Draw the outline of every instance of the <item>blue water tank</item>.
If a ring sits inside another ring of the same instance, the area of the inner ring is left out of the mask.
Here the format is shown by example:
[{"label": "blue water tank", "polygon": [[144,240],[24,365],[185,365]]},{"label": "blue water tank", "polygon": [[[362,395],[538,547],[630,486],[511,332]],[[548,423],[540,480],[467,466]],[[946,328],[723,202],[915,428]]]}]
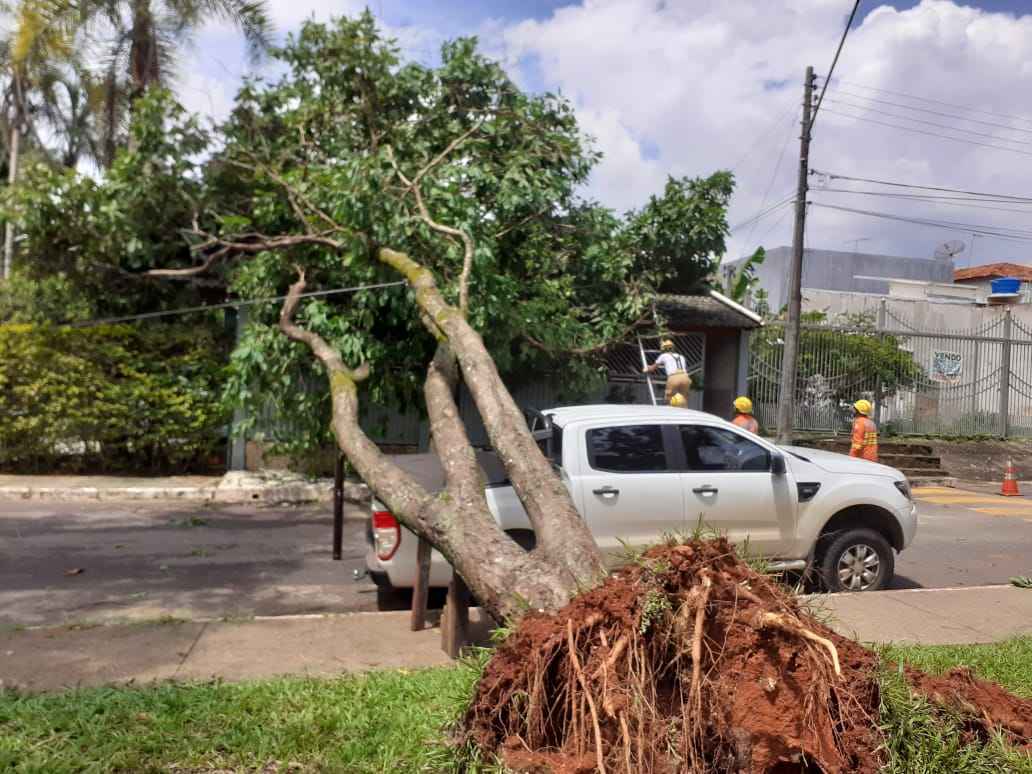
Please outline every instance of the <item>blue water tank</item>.
[{"label": "blue water tank", "polygon": [[1015,294],[1020,292],[1021,279],[1015,278],[1008,278],[995,279],[991,281],[991,293],[995,295],[998,294]]}]

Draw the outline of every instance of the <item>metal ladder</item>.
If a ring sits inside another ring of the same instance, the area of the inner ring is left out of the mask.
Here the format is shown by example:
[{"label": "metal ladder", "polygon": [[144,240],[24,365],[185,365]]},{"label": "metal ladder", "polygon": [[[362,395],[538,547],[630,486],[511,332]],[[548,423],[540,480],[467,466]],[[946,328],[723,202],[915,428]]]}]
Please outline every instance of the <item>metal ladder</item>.
[{"label": "metal ladder", "polygon": [[[665,405],[665,379],[654,379],[652,374],[646,372],[644,375],[648,388],[649,394],[653,405]],[[646,349],[641,336],[636,336],[643,368],[650,365],[647,355],[658,355],[661,350],[651,349]]]}]

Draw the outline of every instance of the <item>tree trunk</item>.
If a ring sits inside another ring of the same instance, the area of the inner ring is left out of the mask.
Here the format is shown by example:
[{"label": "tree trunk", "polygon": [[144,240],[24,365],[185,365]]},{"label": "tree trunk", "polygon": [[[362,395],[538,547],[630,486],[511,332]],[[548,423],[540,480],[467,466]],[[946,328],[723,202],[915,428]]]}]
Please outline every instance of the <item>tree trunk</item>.
[{"label": "tree trunk", "polygon": [[432,272],[402,253],[383,248],[379,254],[380,260],[403,274],[416,292],[416,302],[429,320],[433,332],[445,337],[458,359],[467,386],[479,411],[492,444],[504,464],[516,493],[526,510],[534,530],[538,549],[555,565],[564,568],[574,586],[592,586],[605,572],[600,553],[587,526],[576,509],[566,488],[537,445],[521,412],[502,381],[495,364],[480,335],[472,328],[458,309],[447,304],[437,287]]},{"label": "tree trunk", "polygon": [[[281,314],[280,327],[289,338],[306,344],[327,369],[332,397],[332,426],[340,448],[374,493],[408,529],[430,541],[461,575],[480,604],[499,621],[517,616],[529,608],[554,609],[565,603],[577,589],[578,576],[563,563],[537,551],[528,553],[503,532],[487,507],[480,471],[452,393],[457,373],[451,342],[442,340],[429,369],[424,389],[434,444],[446,476],[445,489],[438,493],[428,492],[380,451],[360,428],[357,384],[369,374],[364,366],[353,370],[345,366],[338,353],[316,334],[302,329],[291,321],[305,284],[303,277],[290,290]],[[563,518],[559,508],[553,519]]]},{"label": "tree trunk", "polygon": [[[17,118],[12,124],[10,132],[9,166],[8,183],[10,190],[16,183],[19,158],[20,128]],[[9,217],[5,223],[3,266],[3,279],[6,280],[10,278],[13,266],[14,236],[14,224]]]}]

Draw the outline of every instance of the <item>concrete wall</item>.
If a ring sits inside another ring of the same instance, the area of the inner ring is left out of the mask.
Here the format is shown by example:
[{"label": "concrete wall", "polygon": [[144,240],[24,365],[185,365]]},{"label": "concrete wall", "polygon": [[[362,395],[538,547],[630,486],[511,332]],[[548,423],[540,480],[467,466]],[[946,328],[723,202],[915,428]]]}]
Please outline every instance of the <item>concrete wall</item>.
[{"label": "concrete wall", "polygon": [[[815,249],[806,249],[803,260],[802,287],[808,289],[887,294],[889,290],[888,282],[883,280],[861,280],[860,276],[919,280],[948,283],[953,281],[953,264],[951,260],[931,259]],[[777,247],[768,251],[764,263],[755,270],[759,286],[767,292],[771,308],[776,311],[787,303],[791,247]],[[739,260],[725,265],[724,272],[736,269],[743,261]]]}]

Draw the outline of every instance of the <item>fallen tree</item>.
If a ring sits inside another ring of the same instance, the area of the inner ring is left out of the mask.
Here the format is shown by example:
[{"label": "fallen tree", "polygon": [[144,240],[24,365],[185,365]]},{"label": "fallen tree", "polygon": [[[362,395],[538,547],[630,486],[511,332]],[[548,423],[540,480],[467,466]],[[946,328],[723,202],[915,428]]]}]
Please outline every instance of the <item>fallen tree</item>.
[{"label": "fallen tree", "polygon": [[[622,220],[574,195],[598,157],[581,134],[568,103],[555,97],[522,94],[498,66],[477,54],[473,40],[446,44],[439,67],[400,64],[394,44],[380,38],[370,15],[325,25],[310,23],[278,55],[291,70],[278,84],[245,86],[224,132],[225,146],[210,162],[208,174],[229,192],[217,217],[201,212],[186,232],[192,244],[190,263],[150,270],[178,278],[222,273],[243,297],[276,296],[291,281],[289,295],[275,321],[257,306],[243,348],[236,356],[240,393],[254,394],[255,376],[292,398],[307,399],[289,375],[302,356],[319,365],[328,381],[332,435],[356,471],[403,525],[431,542],[458,571],[480,603],[500,620],[530,609],[556,609],[606,575],[601,555],[560,478],[541,452],[502,378],[499,362],[514,371],[556,366],[572,376],[597,369],[596,354],[653,316],[651,301],[658,290],[691,289],[704,281],[724,243],[731,176],[723,172],[704,180],[670,180],[663,195]],[[447,482],[442,492],[428,491],[381,452],[360,427],[360,395],[413,401],[416,370],[427,369],[420,396]],[[533,527],[536,545],[528,552],[501,530],[489,511],[478,466],[454,397],[461,378]],[[352,295],[307,299],[307,290],[359,286]],[[365,289],[402,280],[407,292]],[[259,335],[275,326],[280,339]],[[282,348],[283,334],[296,346]]]}]

